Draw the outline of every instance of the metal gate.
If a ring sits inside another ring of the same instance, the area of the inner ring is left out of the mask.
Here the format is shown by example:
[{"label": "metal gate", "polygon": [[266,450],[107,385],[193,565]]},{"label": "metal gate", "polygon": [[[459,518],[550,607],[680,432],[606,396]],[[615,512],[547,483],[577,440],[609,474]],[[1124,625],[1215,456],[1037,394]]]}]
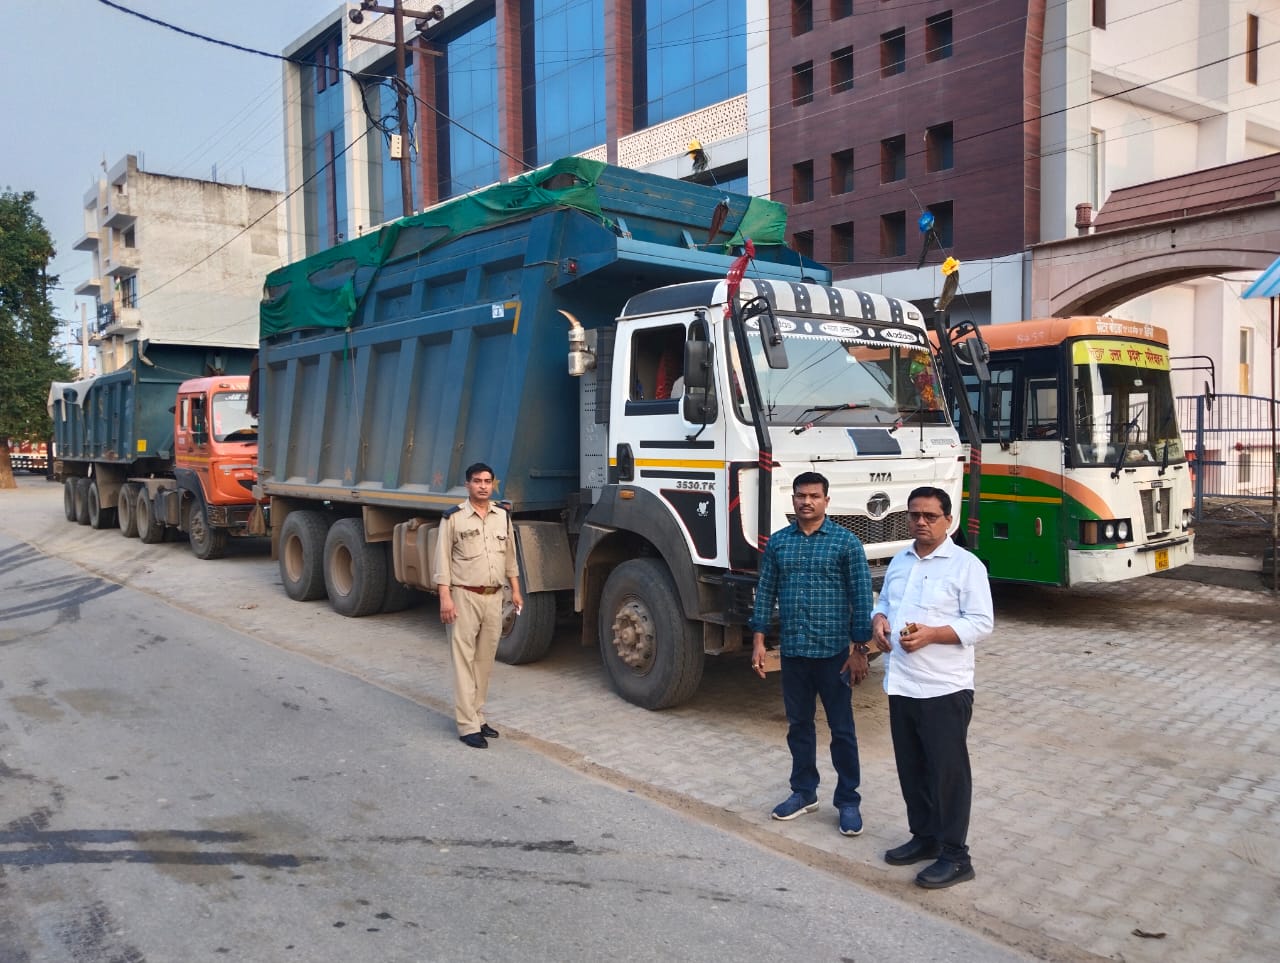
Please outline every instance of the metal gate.
[{"label": "metal gate", "polygon": [[1276,424],[1280,425],[1280,403],[1270,398],[1244,395],[1218,395],[1211,400],[1202,395],[1177,397],[1178,418],[1184,445],[1194,473],[1195,517],[1203,518],[1203,500],[1207,497],[1270,500],[1280,475],[1280,458],[1273,442],[1271,411],[1275,409]]}]

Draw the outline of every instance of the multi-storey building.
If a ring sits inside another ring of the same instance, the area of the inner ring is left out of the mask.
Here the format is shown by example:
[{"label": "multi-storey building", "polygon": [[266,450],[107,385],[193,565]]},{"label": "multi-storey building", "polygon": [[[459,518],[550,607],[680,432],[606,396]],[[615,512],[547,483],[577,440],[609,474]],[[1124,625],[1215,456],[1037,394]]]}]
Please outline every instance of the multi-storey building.
[{"label": "multi-storey building", "polygon": [[284,214],[280,192],[149,172],[140,168],[137,156],[129,154],[101,176],[84,196],[84,232],[73,247],[91,254],[93,265],[89,279],[77,286],[74,294],[95,299],[88,334],[99,355],[99,373],[115,370],[133,355],[133,341],[231,346],[254,346],[259,338],[257,309],[264,277],[285,260]]},{"label": "multi-storey building", "polygon": [[[833,267],[836,277],[928,304],[940,289],[937,251],[918,269],[922,238],[915,225],[925,209],[933,213],[938,239],[965,264],[957,313],[985,324],[1021,319],[1030,311],[1029,248],[1076,235],[1078,205],[1101,209],[1110,190],[1269,153],[1280,147],[1280,58],[1267,48],[1280,33],[1280,1],[1265,0],[894,0],[451,0],[421,34],[426,44],[410,56],[413,209],[417,209],[573,153],[681,177],[697,176],[788,203],[792,244]],[[394,96],[390,47],[359,38],[390,39],[392,17],[368,15],[355,25],[348,4],[315,26],[287,50],[285,104],[292,258],[315,252],[403,213],[398,162],[389,156]],[[1239,345],[1265,336],[1263,313],[1238,303],[1239,278],[1190,280],[1116,308],[1116,313],[1160,324],[1173,332],[1176,353],[1207,353],[1230,363]],[[711,157],[711,170],[696,176],[686,152],[696,139]]]}]

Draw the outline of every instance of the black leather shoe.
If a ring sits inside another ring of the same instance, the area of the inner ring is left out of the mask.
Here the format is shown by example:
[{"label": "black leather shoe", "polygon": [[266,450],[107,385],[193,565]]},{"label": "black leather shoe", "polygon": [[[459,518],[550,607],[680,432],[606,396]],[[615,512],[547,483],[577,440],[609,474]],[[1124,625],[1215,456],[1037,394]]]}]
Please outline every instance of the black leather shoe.
[{"label": "black leather shoe", "polygon": [[488,748],[488,743],[484,735],[480,732],[463,735],[459,737],[461,742],[470,747],[480,749]]},{"label": "black leather shoe", "polygon": [[495,729],[486,723],[482,723],[479,734],[488,739],[494,739],[499,738],[499,732]]},{"label": "black leather shoe", "polygon": [[940,851],[938,843],[919,837],[913,837],[910,841],[887,851],[884,855],[885,862],[894,866],[907,865],[926,860],[933,860],[938,858]]},{"label": "black leather shoe", "polygon": [[957,863],[940,857],[938,860],[922,871],[916,877],[917,885],[929,889],[939,889],[976,878],[971,863]]}]

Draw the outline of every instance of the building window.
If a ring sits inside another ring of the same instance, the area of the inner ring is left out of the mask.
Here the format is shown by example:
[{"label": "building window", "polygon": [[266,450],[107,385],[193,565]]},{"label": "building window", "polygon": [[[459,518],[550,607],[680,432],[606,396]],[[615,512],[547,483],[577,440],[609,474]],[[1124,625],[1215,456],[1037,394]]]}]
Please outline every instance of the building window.
[{"label": "building window", "polygon": [[930,173],[950,169],[954,167],[953,144],[953,126],[951,122],[927,128],[926,135],[926,170]]},{"label": "building window", "polygon": [[1253,331],[1248,328],[1241,328],[1239,332],[1239,394],[1247,395],[1252,393],[1251,374],[1253,350]]},{"label": "building window", "polygon": [[536,131],[536,162],[540,164],[586,151],[606,142],[605,107],[606,98],[604,44],[603,0],[533,0],[531,21],[525,24],[526,38],[532,33],[534,84],[524,86],[525,127]]},{"label": "building window", "polygon": [[881,216],[881,237],[880,252],[882,257],[898,257],[906,254],[906,218],[905,211],[898,211]]},{"label": "building window", "polygon": [[906,175],[906,148],[905,135],[897,135],[881,141],[881,183],[890,183],[904,179]]},{"label": "building window", "polygon": [[135,227],[131,226],[122,231],[122,240],[124,248],[136,248],[136,242]]},{"label": "building window", "polygon": [[328,61],[329,67],[329,79],[328,81],[330,85],[337,85],[340,80],[340,40],[335,36],[330,42]]},{"label": "building window", "polygon": [[449,177],[444,197],[456,196],[496,182],[500,175],[498,152],[494,146],[499,140],[497,125],[497,97],[496,21],[491,17],[449,41],[447,60],[447,112],[455,123],[448,128]]},{"label": "building window", "polygon": [[135,274],[123,277],[117,282],[120,299],[120,307],[125,308],[137,308],[138,294],[138,278]]},{"label": "building window", "polygon": [[945,248],[951,248],[954,243],[954,226],[953,201],[944,201],[928,205],[927,209],[935,218],[933,229],[937,237],[938,243]]},{"label": "building window", "polygon": [[739,0],[701,0],[697,3],[650,3],[625,5],[643,10],[635,27],[636,46],[634,88],[636,129],[642,129],[746,93],[746,4]]},{"label": "building window", "polygon": [[830,9],[831,20],[836,21],[851,16],[853,11],[853,0],[831,0]]},{"label": "building window", "polygon": [[326,88],[328,84],[328,72],[327,65],[328,47],[327,44],[317,48],[314,54],[314,64],[316,83],[315,88],[317,93],[323,92]]},{"label": "building window", "polygon": [[793,106],[799,106],[811,103],[813,99],[814,88],[813,71],[813,65],[812,60],[792,67],[792,96]]},{"label": "building window", "polygon": [[831,154],[830,190],[832,195],[846,194],[854,191],[854,151],[849,149]]},{"label": "building window", "polygon": [[849,265],[854,261],[854,231],[852,222],[844,222],[831,225],[831,234],[830,245],[831,249],[830,260],[836,264]]},{"label": "building window", "polygon": [[799,36],[811,31],[813,27],[813,17],[812,0],[792,0],[792,36]]},{"label": "building window", "polygon": [[854,85],[853,47],[849,46],[832,52],[830,68],[830,86],[833,93],[843,92],[852,89]]},{"label": "building window", "polygon": [[806,258],[812,259],[814,255],[814,239],[812,231],[798,231],[793,236],[793,246],[797,253]]},{"label": "building window", "polygon": [[925,62],[931,62],[952,57],[952,11],[946,12],[927,18],[925,22]]},{"label": "building window", "polygon": [[1090,202],[1095,212],[1100,210],[1105,196],[1104,183],[1105,161],[1105,132],[1094,127],[1090,132],[1089,181],[1088,186]]},{"label": "building window", "polygon": [[814,197],[814,175],[813,162],[809,160],[793,165],[793,203],[803,203],[812,201]]},{"label": "building window", "polygon": [[1250,13],[1247,17],[1246,38],[1246,59],[1245,64],[1246,82],[1253,85],[1257,85],[1258,79],[1259,16]]},{"label": "building window", "polygon": [[905,72],[906,48],[906,37],[905,28],[899,28],[881,35],[880,40],[881,68],[881,77],[888,77]]},{"label": "building window", "polygon": [[1107,25],[1107,21],[1106,0],[1092,0],[1092,23],[1095,28],[1105,29]]}]

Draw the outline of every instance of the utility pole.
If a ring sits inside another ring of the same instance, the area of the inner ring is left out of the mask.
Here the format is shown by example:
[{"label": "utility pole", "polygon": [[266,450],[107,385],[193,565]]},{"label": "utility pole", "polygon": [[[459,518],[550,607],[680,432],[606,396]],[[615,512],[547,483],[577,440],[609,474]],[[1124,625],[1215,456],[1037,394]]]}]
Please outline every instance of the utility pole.
[{"label": "utility pole", "polygon": [[[425,30],[434,21],[441,21],[445,14],[441,5],[434,5],[427,13],[404,9],[403,0],[393,0],[393,6],[381,5],[374,0],[361,0],[360,9],[348,11],[351,23],[358,25],[363,23],[365,11],[392,16],[394,20],[394,41],[388,41],[363,35],[354,35],[352,38],[395,48],[396,97],[400,146],[398,158],[401,178],[402,210],[406,216],[414,211],[410,148],[411,142],[408,115],[408,100],[406,76],[406,62],[405,17],[415,17],[415,27],[418,32]],[[420,45],[414,48],[423,52],[434,53]]]}]

